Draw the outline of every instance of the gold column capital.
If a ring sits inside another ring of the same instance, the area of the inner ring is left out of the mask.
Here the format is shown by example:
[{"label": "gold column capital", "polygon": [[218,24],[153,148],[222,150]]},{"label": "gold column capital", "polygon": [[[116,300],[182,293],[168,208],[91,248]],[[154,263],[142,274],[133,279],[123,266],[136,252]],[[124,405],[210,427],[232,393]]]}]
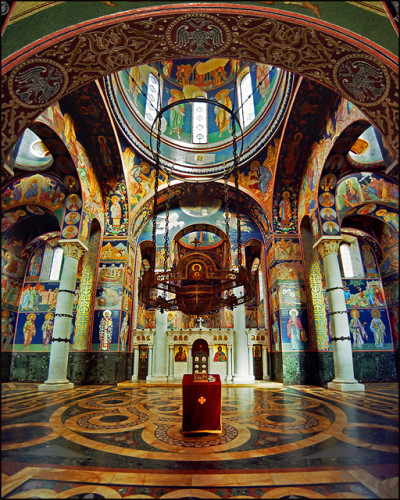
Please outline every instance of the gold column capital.
[{"label": "gold column capital", "polygon": [[66,239],[62,240],[59,240],[59,243],[62,248],[65,255],[74,258],[79,261],[83,254],[87,251],[88,251],[88,248],[79,241],[77,240],[71,240]]},{"label": "gold column capital", "polygon": [[313,246],[318,252],[322,259],[329,254],[337,254],[339,249],[340,244],[343,239],[341,236],[334,237],[334,236],[328,237],[321,237]]}]

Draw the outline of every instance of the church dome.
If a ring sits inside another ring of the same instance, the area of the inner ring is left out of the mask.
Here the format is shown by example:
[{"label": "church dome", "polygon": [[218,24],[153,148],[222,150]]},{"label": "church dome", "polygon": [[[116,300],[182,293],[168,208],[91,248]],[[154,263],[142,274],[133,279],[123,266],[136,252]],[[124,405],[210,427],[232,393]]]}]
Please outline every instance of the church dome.
[{"label": "church dome", "polygon": [[[105,78],[106,95],[113,115],[127,141],[139,151],[147,161],[154,161],[157,148],[157,133],[160,125],[160,167],[174,177],[193,182],[209,181],[223,177],[225,172],[234,167],[234,148],[241,163],[249,160],[270,141],[285,116],[292,90],[293,77],[291,73],[270,65],[248,61],[212,58],[213,59],[172,60],[138,66],[115,73]],[[231,138],[235,132],[235,141]]]}]

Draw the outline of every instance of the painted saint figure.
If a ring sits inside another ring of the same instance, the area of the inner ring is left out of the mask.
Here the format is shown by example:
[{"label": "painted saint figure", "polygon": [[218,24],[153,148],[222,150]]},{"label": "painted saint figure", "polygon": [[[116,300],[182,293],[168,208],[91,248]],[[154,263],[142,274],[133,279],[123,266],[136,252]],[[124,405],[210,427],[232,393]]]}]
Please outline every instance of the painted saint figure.
[{"label": "painted saint figure", "polygon": [[[223,132],[230,129],[230,124],[231,118],[230,113],[223,108],[215,106],[214,110],[216,115],[215,122],[218,127],[219,131],[219,137],[221,137]],[[216,98],[219,103],[232,110],[232,102],[228,94],[230,89],[223,89],[216,94]]]},{"label": "painted saint figure", "polygon": [[54,320],[54,316],[53,313],[47,313],[45,316],[45,321],[43,322],[42,329],[42,343],[43,347],[45,347],[49,345],[53,330],[54,323],[53,318]]},{"label": "painted saint figure", "polygon": [[184,351],[182,346],[180,346],[179,345],[178,350],[175,355],[175,360],[176,362],[187,361],[187,358],[186,351]]},{"label": "painted saint figure", "polygon": [[361,347],[364,343],[364,339],[367,340],[368,336],[364,328],[363,323],[359,320],[360,315],[358,310],[355,309],[350,312],[352,318],[349,324],[349,328],[351,333],[353,337],[353,348],[357,348]]},{"label": "painted saint figure", "polygon": [[370,328],[373,333],[376,347],[380,348],[384,348],[384,339],[386,331],[385,325],[381,319],[380,311],[376,309],[371,311],[372,320],[370,324]]},{"label": "painted saint figure", "polygon": [[119,200],[117,196],[113,196],[111,199],[112,203],[110,210],[111,214],[112,222],[113,227],[119,227],[121,224],[122,211],[121,206],[119,202]]},{"label": "painted saint figure", "polygon": [[99,326],[100,342],[100,350],[109,350],[111,341],[112,339],[112,335],[113,325],[111,316],[112,314],[110,310],[105,310],[103,313],[103,317],[101,321]]},{"label": "painted saint figure", "polygon": [[214,356],[214,361],[217,362],[222,361],[226,361],[226,354],[222,351],[222,347],[220,344],[217,349],[217,351]]},{"label": "painted saint figure", "polygon": [[27,319],[23,327],[24,341],[24,346],[28,346],[32,343],[33,338],[36,334],[36,328],[35,324],[36,314],[32,313],[28,314]]},{"label": "painted saint figure", "polygon": [[303,342],[306,342],[308,340],[304,329],[298,316],[298,312],[296,309],[292,309],[288,312],[290,316],[287,323],[287,336],[291,341],[291,345],[293,350],[299,350],[303,349]]},{"label": "painted saint figure", "polygon": [[[183,103],[170,107],[170,130],[169,134],[171,135],[176,132],[179,140],[181,138],[183,123],[185,112],[185,106]],[[168,104],[173,104],[185,98],[183,94],[180,90],[172,88],[171,91],[171,97],[168,101]]]}]

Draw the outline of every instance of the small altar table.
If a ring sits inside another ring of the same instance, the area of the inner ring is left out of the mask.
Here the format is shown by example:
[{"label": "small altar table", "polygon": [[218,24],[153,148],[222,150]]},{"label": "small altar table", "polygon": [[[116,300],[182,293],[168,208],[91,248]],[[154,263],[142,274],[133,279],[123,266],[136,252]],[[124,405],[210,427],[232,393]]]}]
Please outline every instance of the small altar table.
[{"label": "small altar table", "polygon": [[207,381],[193,381],[193,375],[185,374],[182,381],[182,400],[183,404],[182,417],[182,428],[181,432],[184,434],[201,433],[222,433],[221,414],[221,381],[219,375],[211,375],[216,380],[212,382]]}]

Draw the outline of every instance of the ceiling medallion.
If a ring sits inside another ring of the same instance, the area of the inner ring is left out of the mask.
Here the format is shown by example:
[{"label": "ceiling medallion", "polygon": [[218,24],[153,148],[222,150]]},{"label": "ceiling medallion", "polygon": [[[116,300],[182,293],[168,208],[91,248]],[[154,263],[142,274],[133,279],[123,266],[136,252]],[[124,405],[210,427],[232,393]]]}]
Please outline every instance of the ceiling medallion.
[{"label": "ceiling medallion", "polygon": [[349,101],[356,105],[367,106],[375,106],[385,100],[389,93],[390,87],[390,80],[388,72],[384,65],[374,57],[360,53],[355,54],[349,54],[338,61],[333,68],[333,77],[336,85],[343,93]]},{"label": "ceiling medallion", "polygon": [[229,29],[227,25],[216,17],[206,14],[186,14],[175,19],[166,30],[166,40],[170,47],[176,50],[181,54],[193,56],[209,56],[221,53],[230,45],[232,37]]},{"label": "ceiling medallion", "polygon": [[20,105],[30,108],[42,108],[60,99],[63,95],[68,85],[68,73],[62,65],[52,60],[44,58],[28,59],[13,69],[8,81],[8,87],[11,95]]}]

